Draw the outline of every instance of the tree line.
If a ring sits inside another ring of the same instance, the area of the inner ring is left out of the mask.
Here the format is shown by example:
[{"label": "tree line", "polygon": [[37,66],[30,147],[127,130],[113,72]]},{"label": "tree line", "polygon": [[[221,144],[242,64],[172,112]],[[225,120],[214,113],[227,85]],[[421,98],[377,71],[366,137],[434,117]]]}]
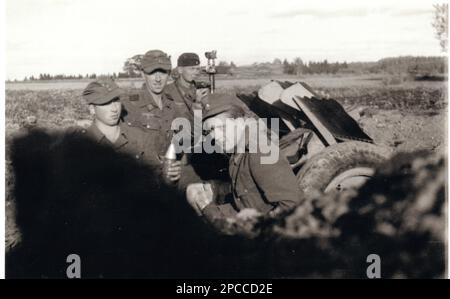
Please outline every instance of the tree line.
[{"label": "tree line", "polygon": [[[404,56],[402,57],[394,57],[381,59],[375,62],[353,62],[349,63],[345,62],[342,63],[338,62],[329,63],[326,59],[322,61],[311,61],[305,64],[301,58],[296,58],[289,62],[286,58],[282,63],[283,73],[288,74],[300,75],[311,74],[334,74],[338,73],[359,74],[387,73],[390,74],[406,74],[422,76],[444,74],[447,72],[447,57],[426,57]],[[276,58],[272,64],[279,64],[282,62]]]},{"label": "tree line", "polygon": [[[37,81],[60,80],[74,80],[91,79],[95,79],[103,77],[108,77],[116,79],[119,78],[129,78],[140,77],[139,73],[134,75],[134,76],[124,72],[117,72],[119,73],[97,74],[95,73],[82,75],[82,74],[75,75],[71,74],[65,75],[67,74],[60,74],[52,75],[47,73],[39,74],[39,76],[34,76],[24,77],[23,81],[27,82],[28,81]],[[13,81],[18,81],[17,79]]]},{"label": "tree line", "polygon": [[[288,74],[293,74],[297,75],[306,74],[336,74],[339,70],[348,68],[347,62],[339,63],[340,62],[329,63],[326,59],[320,62],[311,61],[305,64],[301,58],[295,58],[292,62],[288,62],[285,58],[282,64],[283,66],[283,73]],[[274,62],[278,63],[278,59]]]},{"label": "tree line", "polygon": [[[329,60],[304,62],[301,58],[297,57],[291,61],[285,59],[282,61],[278,58],[274,59],[273,62],[259,63],[255,63],[250,66],[237,67],[233,62],[220,61],[216,66],[217,73],[232,75],[242,69],[248,68],[253,69],[267,68],[268,74],[272,73],[274,69],[279,69],[281,73],[293,75],[328,74],[379,74],[383,73],[388,74],[405,74],[415,76],[430,76],[447,74],[447,57],[428,57],[404,56],[402,57],[394,57],[381,59],[375,62],[329,62]],[[38,76],[25,77],[23,81],[73,80],[90,79],[94,79],[102,77],[111,77],[115,79],[140,78],[140,73],[136,67],[136,60],[128,59],[124,64],[122,72],[103,74],[96,74],[94,73],[82,75],[70,75],[60,74],[52,75],[47,73],[43,73]]]}]

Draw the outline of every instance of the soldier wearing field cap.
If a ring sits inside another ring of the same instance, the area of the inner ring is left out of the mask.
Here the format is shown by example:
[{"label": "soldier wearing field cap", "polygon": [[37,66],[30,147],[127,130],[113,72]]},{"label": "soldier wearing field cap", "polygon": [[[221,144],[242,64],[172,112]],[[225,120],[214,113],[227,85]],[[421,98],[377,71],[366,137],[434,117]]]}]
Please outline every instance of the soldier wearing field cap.
[{"label": "soldier wearing field cap", "polygon": [[[145,82],[139,91],[126,97],[123,102],[124,107],[123,120],[127,126],[140,128],[152,136],[155,152],[162,164],[164,155],[170,145],[173,134],[171,128],[172,120],[179,116],[179,111],[173,99],[166,93],[166,87],[172,67],[170,58],[167,54],[160,50],[151,50],[146,52],[141,61],[140,69],[141,75]],[[181,173],[180,163],[176,161],[167,170],[167,177],[171,182],[176,182],[180,179]]]},{"label": "soldier wearing field cap", "polygon": [[207,99],[208,89],[203,89],[197,90],[195,83],[200,73],[200,57],[195,53],[183,53],[178,57],[177,64],[177,69],[178,75],[174,83],[168,85],[168,91],[177,103],[185,103],[185,112],[192,121],[194,108],[202,110],[208,105]]},{"label": "soldier wearing field cap", "polygon": [[[207,101],[208,89],[196,89],[195,81],[198,77],[200,72],[200,57],[195,53],[182,53],[177,60],[177,76],[175,76],[175,81],[167,86],[167,94],[172,98],[179,109],[179,116],[189,121],[191,128],[191,136],[186,137],[191,139],[191,144],[193,145],[199,142],[199,140],[194,140],[194,132],[199,131],[201,132],[201,114],[208,105]],[[191,160],[192,155],[184,155],[185,160]],[[195,110],[201,113],[194,114]],[[195,115],[199,118],[195,120]]]},{"label": "soldier wearing field cap", "polygon": [[[195,53],[187,52],[180,55],[177,60],[177,75],[174,82],[167,85],[167,96],[172,99],[178,109],[178,116],[189,121],[191,129],[191,136],[184,136],[191,141],[191,145],[198,144],[199,140],[195,140],[195,136],[194,132],[202,132],[202,124],[201,113],[208,109],[208,88],[197,89],[195,84],[200,72],[200,57]],[[181,177],[179,183],[180,188],[183,192],[189,183],[197,182],[219,178],[224,176],[222,172],[224,163],[224,160],[221,156],[218,160],[216,155],[187,153],[182,156],[183,175]],[[200,112],[194,115],[194,111]],[[199,119],[194,119],[196,115]]]},{"label": "soldier wearing field cap", "polygon": [[82,96],[89,106],[89,110],[94,119],[92,124],[86,129],[77,129],[76,131],[87,136],[100,144],[111,146],[119,152],[126,153],[132,156],[138,160],[142,160],[154,164],[158,161],[151,147],[152,145],[150,136],[139,129],[127,126],[120,122],[122,110],[121,98],[126,94],[112,79],[106,78],[89,83],[87,87],[83,90]]},{"label": "soldier wearing field cap", "polygon": [[[218,221],[235,216],[240,211],[246,208],[252,208],[262,214],[268,214],[291,208],[297,205],[300,201],[299,192],[295,176],[285,157],[281,156],[272,164],[265,164],[261,162],[262,155],[259,151],[250,153],[248,145],[249,139],[245,125],[235,119],[246,117],[245,109],[230,97],[226,95],[213,94],[211,98],[210,108],[203,116],[203,129],[216,144],[222,148],[224,154],[229,155],[229,163],[228,172],[231,185],[223,184],[219,185],[207,183],[197,183],[189,185],[186,192],[188,201],[197,213],[203,216],[214,225]],[[231,193],[228,202],[217,203],[215,199],[219,193],[223,194],[227,192]],[[246,144],[244,152],[237,152],[239,142]],[[233,132],[237,134],[234,139],[229,137],[226,132]]]},{"label": "soldier wearing field cap", "polygon": [[[170,57],[165,53],[159,50],[149,50],[142,58],[140,67],[141,75],[144,80],[142,87],[137,93],[131,94],[128,98],[124,99],[123,104],[125,109],[123,118],[125,123],[130,126],[138,127],[146,131],[160,131],[161,139],[158,144],[163,140],[170,139],[171,135],[170,128],[170,124],[176,114],[174,104],[172,100],[167,98],[165,91],[166,86],[171,70],[171,64]],[[168,144],[160,144],[161,148],[159,154],[163,154],[164,150]]]}]

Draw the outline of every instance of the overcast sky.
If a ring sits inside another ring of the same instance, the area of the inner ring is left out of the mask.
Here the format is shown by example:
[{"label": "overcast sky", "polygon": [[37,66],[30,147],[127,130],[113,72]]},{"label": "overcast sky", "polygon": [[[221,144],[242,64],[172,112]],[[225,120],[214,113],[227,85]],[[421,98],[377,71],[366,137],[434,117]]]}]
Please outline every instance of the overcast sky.
[{"label": "overcast sky", "polygon": [[159,0],[7,0],[7,25],[6,32],[7,78],[11,79],[43,73],[58,74],[112,73],[120,71],[126,58],[154,49],[161,49],[172,55],[173,64],[181,52],[198,52],[204,61],[203,53],[207,50],[218,49],[219,60],[233,61],[238,65],[269,61],[277,57],[292,59],[298,56],[305,61],[327,59],[331,61],[374,61],[387,56],[412,55],[442,55],[431,24],[433,13],[432,0],[365,1],[233,0]]}]

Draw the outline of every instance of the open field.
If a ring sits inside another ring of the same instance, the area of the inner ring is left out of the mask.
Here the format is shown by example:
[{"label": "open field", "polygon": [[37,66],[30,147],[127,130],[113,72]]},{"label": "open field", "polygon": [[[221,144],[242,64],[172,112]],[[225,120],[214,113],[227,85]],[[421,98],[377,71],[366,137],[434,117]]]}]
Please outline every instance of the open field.
[{"label": "open field", "polygon": [[[216,84],[218,89],[241,88],[245,88],[251,86],[261,86],[271,81],[272,79],[284,81],[304,81],[313,87],[318,88],[343,88],[347,87],[364,88],[381,88],[385,87],[382,79],[386,77],[382,75],[324,75],[292,76],[286,75],[269,77],[241,78],[237,76],[216,75]],[[56,89],[60,90],[73,89],[82,89],[92,80],[88,79],[81,79],[83,80],[39,81],[10,83],[6,83],[6,90],[49,90]],[[412,81],[410,82],[404,82],[394,85],[398,87],[408,89],[419,87],[430,88],[438,88],[442,86],[443,82],[427,81]],[[143,80],[140,79],[117,79],[116,81],[121,87],[128,88],[134,88],[139,87]],[[204,81],[208,78],[202,78]]]},{"label": "open field", "polygon": [[[284,81],[304,81],[319,91],[325,92],[340,102],[353,117],[357,119],[366,132],[378,143],[396,147],[402,151],[410,151],[418,149],[427,149],[432,150],[442,147],[445,142],[447,101],[446,96],[447,84],[443,82],[403,82],[399,84],[386,86],[380,76],[316,76],[300,77],[285,76],[273,79]],[[26,121],[28,116],[35,116],[39,124],[46,127],[67,127],[76,125],[78,120],[89,119],[89,115],[86,106],[81,98],[81,91],[90,80],[78,81],[6,83],[6,127],[7,135],[19,129]],[[272,78],[241,79],[217,76],[217,93],[254,92],[261,86],[269,82]],[[128,90],[138,88],[143,82],[138,79],[118,80],[119,85]]]}]

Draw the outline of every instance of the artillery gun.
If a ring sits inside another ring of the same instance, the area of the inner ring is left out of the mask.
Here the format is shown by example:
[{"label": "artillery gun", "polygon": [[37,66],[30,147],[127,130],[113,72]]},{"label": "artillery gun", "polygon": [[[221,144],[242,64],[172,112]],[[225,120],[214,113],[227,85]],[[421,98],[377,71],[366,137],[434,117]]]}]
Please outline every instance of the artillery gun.
[{"label": "artillery gun", "polygon": [[388,159],[391,155],[391,149],[376,145],[374,142],[336,100],[323,98],[304,82],[273,81],[252,94],[237,93],[237,97],[242,101],[259,117],[268,119],[273,118],[279,118],[279,138],[280,153],[284,154],[296,175],[300,189],[305,197],[311,196],[314,189],[324,192],[341,191],[353,188],[358,188],[373,175],[377,166]]}]

